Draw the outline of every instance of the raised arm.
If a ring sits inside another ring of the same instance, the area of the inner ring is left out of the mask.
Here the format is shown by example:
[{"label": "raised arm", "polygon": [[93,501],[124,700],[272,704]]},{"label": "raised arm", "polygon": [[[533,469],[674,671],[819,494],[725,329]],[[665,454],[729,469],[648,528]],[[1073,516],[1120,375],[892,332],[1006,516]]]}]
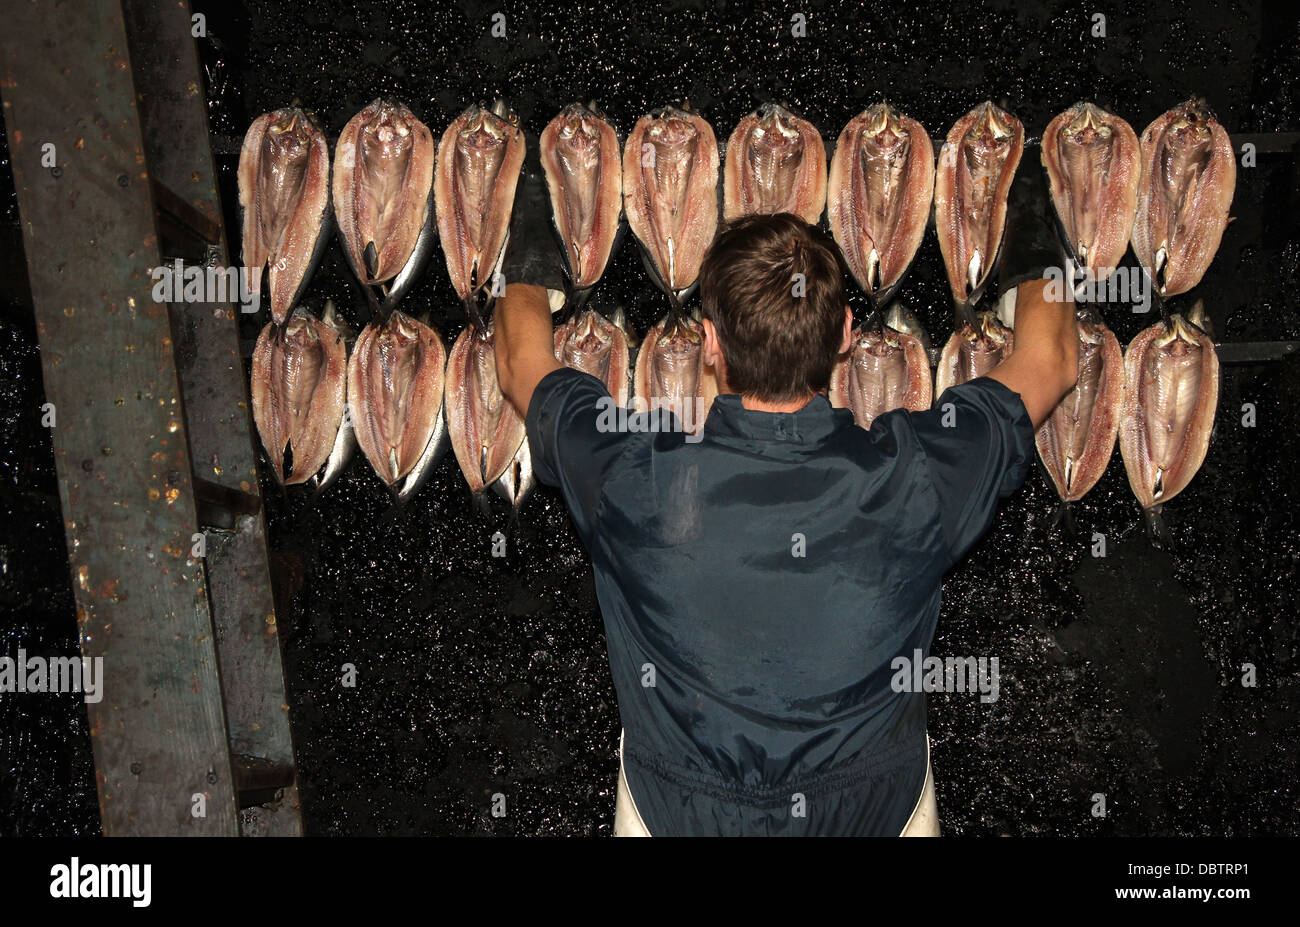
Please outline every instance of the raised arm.
[{"label": "raised arm", "polygon": [[551,228],[551,205],[538,153],[537,139],[529,135],[524,160],[516,190],[507,249],[501,263],[500,272],[506,285],[494,308],[494,348],[499,384],[503,393],[522,417],[526,417],[535,388],[544,376],[561,366],[554,358],[553,334],[548,289],[558,291],[564,287],[561,259]]},{"label": "raised arm", "polygon": [[1014,325],[1014,350],[1010,357],[988,375],[1020,395],[1033,426],[1037,429],[1076,382],[1078,342],[1074,304],[1071,300],[1052,302],[1045,298],[1046,280],[1033,280],[1018,285]]},{"label": "raised arm", "polygon": [[506,285],[504,296],[497,301],[495,308],[495,355],[498,380],[503,393],[520,414],[525,417],[536,386],[547,374],[561,366],[554,356],[552,325],[546,287],[518,283]]}]

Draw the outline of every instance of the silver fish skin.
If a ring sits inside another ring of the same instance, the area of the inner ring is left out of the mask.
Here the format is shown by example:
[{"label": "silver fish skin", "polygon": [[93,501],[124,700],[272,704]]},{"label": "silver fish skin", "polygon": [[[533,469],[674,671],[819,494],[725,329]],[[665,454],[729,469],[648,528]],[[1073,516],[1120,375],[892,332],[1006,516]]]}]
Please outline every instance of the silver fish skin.
[{"label": "silver fish skin", "polygon": [[531,494],[535,486],[535,477],[532,465],[531,453],[528,440],[525,438],[516,454],[500,477],[491,486],[492,490],[511,504],[514,510],[518,512]]},{"label": "silver fish skin", "polygon": [[283,325],[302,296],[328,242],[331,217],[330,165],[328,143],[312,115],[295,106],[258,116],[248,130],[241,148],[237,177],[242,219],[242,258],[252,291],[260,296],[263,270],[267,270],[273,322]]},{"label": "silver fish skin", "polygon": [[[315,479],[315,487],[318,495],[326,490],[341,474],[347,467],[355,453],[357,445],[350,415],[346,408],[334,443],[324,466]],[[355,333],[345,321],[339,316],[333,300],[327,300],[321,321],[326,327],[334,330],[342,340],[346,351],[349,356],[355,340]]]},{"label": "silver fish skin", "polygon": [[404,504],[416,495],[450,448],[450,441],[444,408],[440,404],[436,417],[434,426],[425,450],[410,471],[402,480],[395,494],[396,501],[400,504]]}]

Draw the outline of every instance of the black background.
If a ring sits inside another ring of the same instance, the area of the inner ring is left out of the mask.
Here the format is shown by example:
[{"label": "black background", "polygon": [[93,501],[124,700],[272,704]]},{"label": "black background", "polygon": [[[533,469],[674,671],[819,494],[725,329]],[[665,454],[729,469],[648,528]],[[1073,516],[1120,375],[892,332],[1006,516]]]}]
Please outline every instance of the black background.
[{"label": "black background", "polygon": [[[1202,473],[1165,511],[1175,548],[1158,552],[1146,539],[1119,457],[1075,513],[1083,535],[1069,538],[1050,526],[1056,494],[1040,471],[1003,507],[987,537],[948,577],[934,653],[999,657],[1002,698],[985,706],[973,695],[931,696],[931,736],[941,818],[946,834],[1213,834],[1296,833],[1300,744],[1296,570],[1300,368],[1291,363],[1224,368],[1217,427]],[[624,134],[646,110],[688,98],[723,140],[743,114],[765,100],[783,101],[819,127],[829,145],[852,115],[883,97],[927,127],[937,147],[953,121],[987,97],[1020,116],[1032,140],[1054,114],[1080,99],[1092,99],[1128,119],[1136,130],[1193,93],[1205,95],[1229,133],[1300,131],[1296,21],[1282,4],[950,4],[787,4],[759,10],[723,3],[526,8],[523,4],[197,4],[209,27],[200,44],[232,249],[238,251],[235,170],[241,137],[255,115],[297,100],[317,113],[331,141],[356,110],[383,93],[404,100],[438,135],[467,103],[505,95],[534,134],[569,101],[595,99]],[[478,511],[450,454],[407,511],[396,513],[362,456],[320,501],[264,483],[307,830],[317,834],[609,834],[619,725],[589,564],[555,492],[541,488],[515,520],[498,500]],[[0,653],[75,651],[75,622],[48,438],[39,426],[39,360],[20,262],[6,258],[0,319],[0,421],[10,439],[0,454]],[[1300,166],[1293,155],[1261,155],[1258,168],[1240,168],[1233,222],[1201,290],[1222,341],[1300,338],[1296,226]],[[0,696],[0,834],[97,833],[98,823],[84,709],[75,698]],[[938,342],[950,331],[952,311],[938,247],[931,233],[900,295]],[[640,333],[664,311],[629,241],[615,257],[595,299],[625,307]],[[429,313],[449,343],[463,324],[438,251],[402,308]],[[365,320],[339,246],[333,243],[308,292],[312,307],[331,296],[356,323]],[[1117,305],[1106,318],[1124,344],[1154,319]],[[17,227],[11,177],[4,171],[6,220]],[[339,686],[342,663],[359,667],[358,688]],[[508,558],[489,556],[494,532],[508,535]],[[1239,685],[1245,662],[1259,668],[1256,689]],[[507,794],[507,816],[491,817],[490,795]],[[1107,557],[1090,556],[1092,532],[1106,535]],[[1241,427],[1242,403],[1255,404],[1257,427]],[[806,14],[807,37],[791,37],[793,14]],[[490,36],[495,12],[505,14],[506,38]],[[1107,817],[1092,816],[1094,793],[1106,795]],[[1105,15],[1105,39],[1091,35],[1096,13]],[[1020,170],[1038,171],[1036,147]],[[262,320],[244,320],[250,343]]]}]

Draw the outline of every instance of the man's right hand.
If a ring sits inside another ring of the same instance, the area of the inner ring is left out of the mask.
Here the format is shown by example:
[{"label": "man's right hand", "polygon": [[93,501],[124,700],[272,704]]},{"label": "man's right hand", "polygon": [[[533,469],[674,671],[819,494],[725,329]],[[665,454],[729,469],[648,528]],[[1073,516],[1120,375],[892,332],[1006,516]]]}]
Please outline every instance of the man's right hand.
[{"label": "man's right hand", "polygon": [[1048,280],[1033,280],[1021,284],[1017,287],[1014,333],[1014,349],[1010,357],[988,375],[1020,395],[1034,428],[1039,427],[1077,380],[1078,344],[1074,305],[1066,286],[1059,284],[1052,289],[1065,292],[1064,301],[1049,301],[1046,297]]}]

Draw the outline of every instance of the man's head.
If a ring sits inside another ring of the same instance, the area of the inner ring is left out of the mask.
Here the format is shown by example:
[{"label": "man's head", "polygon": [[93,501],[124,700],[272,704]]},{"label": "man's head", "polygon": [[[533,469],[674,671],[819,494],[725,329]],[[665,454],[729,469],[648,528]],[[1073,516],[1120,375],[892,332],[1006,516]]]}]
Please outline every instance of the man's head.
[{"label": "man's head", "polygon": [[727,225],[715,241],[703,261],[700,278],[705,337],[705,358],[725,381],[725,390],[771,403],[794,402],[826,389],[837,357],[848,349],[851,315],[848,309],[843,268],[837,247],[829,235],[790,214],[748,216]]}]

